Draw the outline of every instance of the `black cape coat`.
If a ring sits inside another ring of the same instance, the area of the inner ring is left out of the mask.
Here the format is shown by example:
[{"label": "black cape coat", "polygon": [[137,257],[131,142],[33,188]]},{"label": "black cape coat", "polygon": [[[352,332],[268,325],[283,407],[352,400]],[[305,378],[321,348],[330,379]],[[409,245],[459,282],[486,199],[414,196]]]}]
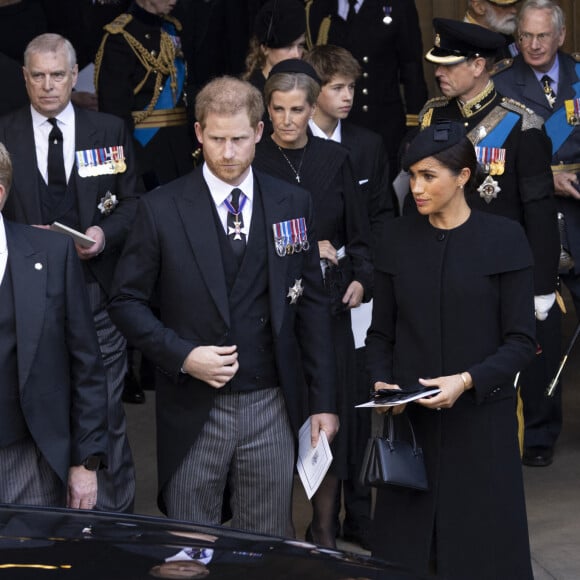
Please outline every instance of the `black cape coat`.
[{"label": "black cape coat", "polygon": [[384,247],[390,250],[377,257],[373,319],[367,338],[367,356],[371,379],[406,386],[415,384],[419,378],[432,378],[468,371],[475,386],[460,397],[452,408],[437,412],[414,403],[406,406],[420,444],[423,448],[430,486],[429,492],[393,487],[378,489],[373,554],[424,573],[434,556],[440,579],[532,579],[522,478],[516,427],[514,375],[526,365],[535,352],[534,329],[532,256],[522,228],[510,219],[473,211],[467,222],[451,231],[433,228],[424,216],[395,219],[385,238]]}]

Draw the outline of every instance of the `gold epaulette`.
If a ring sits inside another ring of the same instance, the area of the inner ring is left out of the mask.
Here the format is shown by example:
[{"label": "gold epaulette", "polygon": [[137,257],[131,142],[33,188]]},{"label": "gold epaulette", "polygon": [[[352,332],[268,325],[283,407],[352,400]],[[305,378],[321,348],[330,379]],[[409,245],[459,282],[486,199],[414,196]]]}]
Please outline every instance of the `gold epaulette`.
[{"label": "gold epaulette", "polygon": [[535,113],[534,111],[518,101],[507,97],[502,97],[501,106],[520,115],[522,118],[522,131],[525,131],[529,129],[541,129],[544,123],[543,118]]},{"label": "gold epaulette", "polygon": [[180,21],[175,17],[170,15],[165,15],[164,18],[167,21],[173,24],[178,32],[182,32],[182,25]]},{"label": "gold epaulette", "polygon": [[127,24],[133,20],[133,15],[124,13],[118,16],[111,22],[103,27],[105,31],[114,34],[118,34],[122,32]]},{"label": "gold epaulette", "polygon": [[433,109],[445,106],[449,103],[449,99],[444,96],[436,97],[428,100],[423,107],[419,113],[418,118],[418,123],[422,129],[426,127],[430,126],[432,117]]},{"label": "gold epaulette", "polygon": [[504,58],[495,63],[490,71],[490,75],[493,76],[501,72],[510,68],[513,64],[513,58]]},{"label": "gold epaulette", "polygon": [[580,52],[576,52],[571,54],[572,58],[577,62],[580,62]]}]

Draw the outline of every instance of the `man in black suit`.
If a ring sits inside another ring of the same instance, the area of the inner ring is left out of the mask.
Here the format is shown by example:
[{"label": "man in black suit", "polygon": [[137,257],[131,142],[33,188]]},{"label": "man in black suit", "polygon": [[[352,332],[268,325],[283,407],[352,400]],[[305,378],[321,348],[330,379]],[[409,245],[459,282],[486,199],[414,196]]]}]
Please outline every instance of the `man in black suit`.
[{"label": "man in black suit", "polygon": [[[310,197],[306,191],[251,169],[256,144],[261,139],[263,106],[261,93],[250,84],[231,77],[221,77],[210,82],[197,96],[195,131],[204,149],[205,165],[144,197],[117,271],[109,313],[130,341],[157,364],[157,441],[160,507],[171,516],[203,523],[220,524],[224,489],[229,483],[234,527],[277,535],[292,535],[291,498],[294,462],[294,436],[305,417],[311,416],[311,441],[316,444],[322,429],[330,441],[338,429],[330,313],[323,286]],[[150,310],[153,295],[159,307],[159,318]],[[303,389],[303,368],[308,384]]]},{"label": "man in black suit", "polygon": [[99,471],[99,495],[97,507],[112,511],[131,510],[134,496],[134,472],[131,454],[125,431],[125,417],[121,399],[123,378],[126,366],[125,340],[109,319],[106,309],[107,294],[117,259],[133,219],[136,205],[134,163],[131,140],[122,121],[112,116],[77,108],[69,102],[78,72],[73,46],[60,35],[44,34],[31,41],[25,52],[24,77],[31,105],[0,118],[0,138],[12,155],[14,171],[11,193],[4,210],[5,217],[17,222],[48,227],[56,220],[95,240],[87,246],[76,243],[77,253],[82,262],[86,285],[107,377],[109,397],[108,419],[109,431],[108,469]]},{"label": "man in black suit", "polygon": [[427,99],[427,89],[423,72],[422,39],[415,2],[411,0],[355,0],[310,0],[305,4],[308,16],[307,39],[308,48],[326,43],[346,47],[357,60],[363,69],[361,80],[356,86],[355,104],[350,115],[351,121],[381,134],[388,156],[392,181],[398,171],[398,153],[401,142],[408,128],[417,126],[417,115]]},{"label": "man in black suit", "polygon": [[[352,166],[361,194],[361,201],[365,206],[371,228],[373,243],[373,255],[378,251],[377,244],[383,237],[389,221],[394,217],[393,194],[389,176],[389,166],[381,135],[346,120],[353,107],[356,83],[362,72],[361,67],[351,53],[344,48],[332,45],[320,45],[314,47],[304,58],[315,70],[322,83],[314,116],[309,122],[310,129],[315,136],[339,142],[348,149]],[[366,444],[371,432],[371,416],[369,410],[355,410],[353,416],[356,426],[356,442],[349,448],[354,451],[349,463],[354,466],[353,476],[342,482],[345,516],[342,528],[343,539],[368,547],[369,539],[371,508],[371,489],[360,484],[358,476]],[[356,349],[357,366],[356,401],[361,402],[367,401],[370,381],[366,369],[364,341],[371,317],[372,301],[351,311],[352,323]],[[337,519],[341,500],[339,492],[337,511]]]},{"label": "man in black suit", "polygon": [[[560,276],[570,291],[578,314],[580,310],[580,116],[580,62],[560,51],[566,35],[564,12],[556,3],[549,0],[524,2],[518,20],[519,43],[521,50],[510,68],[493,77],[500,93],[526,104],[545,120],[545,128],[552,142],[552,167],[557,206],[562,234],[562,250],[560,256]],[[552,399],[546,399],[543,389],[523,391],[524,413],[526,422],[524,464],[535,466],[546,466],[552,462],[552,452],[562,427],[562,401],[560,387]],[[559,358],[559,340],[553,340],[556,351],[556,362]],[[556,370],[552,367],[549,379]],[[553,323],[557,328],[558,319]]]},{"label": "man in black suit", "polygon": [[[106,463],[107,447],[106,381],[81,270],[72,242],[63,236],[3,220],[0,213],[0,408],[0,503],[11,503],[92,509],[97,499],[97,469]],[[0,212],[6,203],[12,176],[12,165],[6,148],[0,142]]]}]

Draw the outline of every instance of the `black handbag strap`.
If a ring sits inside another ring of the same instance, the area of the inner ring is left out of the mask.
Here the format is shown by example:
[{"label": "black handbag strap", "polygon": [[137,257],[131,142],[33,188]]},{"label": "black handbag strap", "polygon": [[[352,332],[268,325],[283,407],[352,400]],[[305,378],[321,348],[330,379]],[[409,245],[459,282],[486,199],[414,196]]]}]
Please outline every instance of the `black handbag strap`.
[{"label": "black handbag strap", "polygon": [[[392,451],[393,448],[393,443],[395,440],[395,422],[393,413],[390,407],[386,414],[384,422],[383,431],[383,435],[386,439]],[[405,411],[403,414],[407,420],[408,425],[411,436],[411,440],[413,451],[417,455],[417,444],[414,430],[408,414]]]}]

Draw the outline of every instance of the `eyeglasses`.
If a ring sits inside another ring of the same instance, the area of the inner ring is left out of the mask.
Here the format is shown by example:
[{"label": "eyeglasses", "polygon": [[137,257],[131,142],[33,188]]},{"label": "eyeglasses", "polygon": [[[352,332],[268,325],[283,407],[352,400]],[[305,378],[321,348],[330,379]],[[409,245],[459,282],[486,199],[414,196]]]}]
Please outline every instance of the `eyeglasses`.
[{"label": "eyeglasses", "polygon": [[535,35],[530,33],[525,32],[519,35],[519,41],[521,45],[532,45],[535,39],[540,45],[544,45],[550,42],[551,38],[553,37],[553,33],[551,32],[540,33]]}]

